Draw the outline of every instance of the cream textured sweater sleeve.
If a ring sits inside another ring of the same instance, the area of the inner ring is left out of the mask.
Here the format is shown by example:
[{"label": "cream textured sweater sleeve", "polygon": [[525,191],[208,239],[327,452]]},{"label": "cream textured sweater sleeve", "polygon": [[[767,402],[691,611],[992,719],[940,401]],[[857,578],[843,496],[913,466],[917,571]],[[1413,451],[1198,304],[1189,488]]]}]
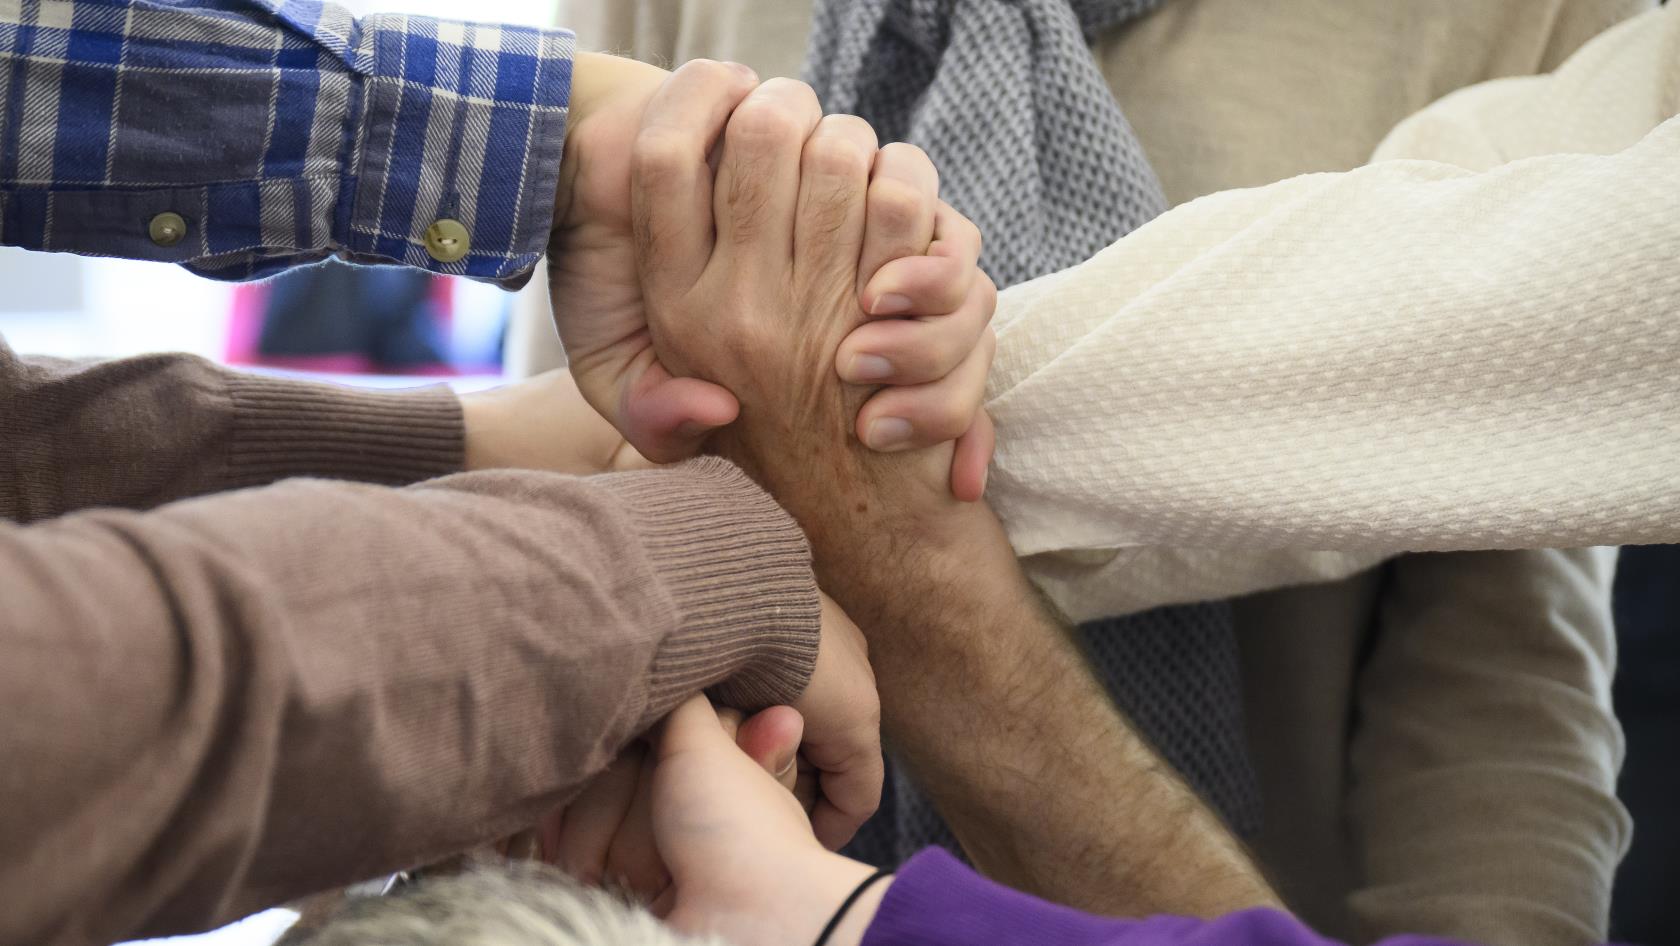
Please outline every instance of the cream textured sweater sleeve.
[{"label": "cream textured sweater sleeve", "polygon": [[[1342,575],[1397,551],[1656,542],[1679,537],[1680,389],[1673,377],[1680,344],[1680,119],[1680,48],[1680,11],[1666,7],[1605,33],[1549,78],[1500,80],[1450,96],[1400,128],[1378,155],[1420,157],[1212,195],[1175,209],[1079,267],[1007,291],[999,311],[1000,348],[988,405],[1000,428],[990,497],[1034,576],[1072,617]],[[1333,549],[1337,552],[1280,553],[1275,562],[1232,553],[1259,549]],[[1114,574],[1161,576],[1121,593],[1112,590]]]}]

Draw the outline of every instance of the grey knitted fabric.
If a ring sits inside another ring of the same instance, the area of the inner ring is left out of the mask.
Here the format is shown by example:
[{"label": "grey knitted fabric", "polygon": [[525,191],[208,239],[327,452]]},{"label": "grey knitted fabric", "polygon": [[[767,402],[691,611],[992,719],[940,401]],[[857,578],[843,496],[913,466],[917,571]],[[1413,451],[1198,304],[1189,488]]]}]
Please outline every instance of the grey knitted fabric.
[{"label": "grey knitted fabric", "polygon": [[871,121],[885,141],[910,141],[925,149],[941,169],[944,198],[978,224],[987,238],[982,266],[1003,287],[1079,263],[1167,208],[1162,188],[1090,54],[1087,38],[1158,6],[1160,0],[816,0],[806,73],[828,111],[857,114]]},{"label": "grey knitted fabric", "polygon": [[[1161,0],[817,0],[806,74],[828,111],[858,114],[872,122],[884,141],[908,141],[923,147],[941,169],[942,196],[976,222],[987,236],[982,266],[1003,287],[1080,263],[1163,211],[1167,205],[1157,178],[1088,50],[1091,37],[1155,7]],[[1258,830],[1261,803],[1242,725],[1240,677],[1230,607],[1224,603],[1207,603],[1088,623],[1079,630],[1098,676],[1142,733],[1240,836]],[[847,853],[878,865],[893,866],[921,847],[936,843],[958,851],[949,829],[900,767],[890,765],[882,810],[863,829]]]}]

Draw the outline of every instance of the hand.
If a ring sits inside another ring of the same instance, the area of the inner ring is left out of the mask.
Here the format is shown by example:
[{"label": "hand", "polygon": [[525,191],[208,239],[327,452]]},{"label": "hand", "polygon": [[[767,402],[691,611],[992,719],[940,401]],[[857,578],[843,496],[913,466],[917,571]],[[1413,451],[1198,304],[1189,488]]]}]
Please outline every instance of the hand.
[{"label": "hand", "polygon": [[[760,713],[740,728],[740,746],[798,796],[821,841],[834,850],[844,845],[879,807],[884,773],[879,730],[880,707],[862,633],[830,599],[822,597],[823,630],[814,673],[791,714]],[[545,849],[554,855],[550,858],[575,876],[592,883],[607,878],[652,900],[666,885],[666,873],[653,848],[650,818],[648,770],[641,745],[630,747],[575,800],[544,822]]]},{"label": "hand", "polygon": [[800,756],[818,776],[818,790],[809,811],[816,838],[834,851],[848,843],[865,821],[875,813],[881,801],[884,773],[880,733],[881,709],[865,638],[857,626],[826,594],[822,598],[822,633],[816,665],[808,686],[793,706],[805,720]]},{"label": "hand", "polygon": [[[607,886],[651,904],[667,893],[671,879],[654,841],[651,802],[653,763],[647,742],[639,741],[627,747],[607,769],[595,777],[571,803],[545,817],[534,833],[541,860],[556,865],[587,886]],[[803,726],[801,715],[787,707],[773,707],[744,720],[738,711],[721,707],[716,714],[736,746],[797,799],[800,779],[797,757]],[[802,810],[809,811],[809,799],[801,799]]]},{"label": "hand", "polygon": [[464,432],[464,469],[534,469],[583,476],[649,468],[653,465],[632,448],[621,434],[584,400],[572,375],[563,368],[497,388],[461,395]]},{"label": "hand", "polygon": [[[733,98],[678,75],[649,103],[635,161],[635,221],[647,311],[654,342],[674,371],[719,383],[735,393],[743,407],[740,419],[713,443],[763,481],[808,529],[816,512],[850,515],[872,498],[844,488],[864,476],[848,445],[864,389],[843,388],[834,368],[842,357],[870,347],[846,338],[856,330],[879,330],[857,301],[859,271],[886,253],[870,248],[870,236],[897,229],[900,241],[915,241],[916,220],[902,227],[869,216],[871,193],[882,189],[882,167],[896,167],[893,180],[937,178],[921,153],[903,148],[877,158],[876,139],[866,123],[842,115],[824,119],[808,86],[785,80],[767,82],[736,107]],[[917,395],[971,426],[982,458],[990,454],[990,428],[979,408],[995,340],[982,328],[972,349],[953,346],[961,360],[941,381],[885,392],[876,397]],[[941,493],[954,450],[947,444],[895,469],[921,471],[914,484],[897,475],[893,490],[876,490],[903,501],[918,483]],[[927,224],[937,242],[966,261],[966,245],[978,250],[978,237],[961,217],[944,209]],[[982,275],[968,291],[989,314],[991,287]],[[724,143],[716,180],[704,159],[721,133]],[[857,418],[867,440],[884,417],[903,415],[891,411]],[[687,222],[713,217],[716,232]],[[886,280],[887,268],[870,280]]]},{"label": "hand", "polygon": [[[653,352],[646,326],[632,240],[629,161],[646,105],[670,75],[662,69],[632,60],[595,54],[580,54],[575,64],[572,101],[549,254],[550,291],[558,329],[584,397],[645,456],[663,464],[692,456],[710,430],[735,418],[736,399],[721,387],[692,379],[672,377]],[[693,70],[704,72],[723,101],[741,99],[756,85],[756,76],[744,68],[709,62],[693,64]]]},{"label": "hand", "polygon": [[[725,387],[671,374],[651,344],[640,283],[633,278],[637,261],[631,214],[631,154],[657,153],[675,138],[642,119],[665,73],[650,66],[610,57],[580,57],[550,260],[551,295],[555,299],[557,324],[584,396],[650,459],[665,463],[693,455],[711,430],[735,417],[738,403]],[[859,333],[836,368],[856,380],[895,386],[874,399],[858,418],[859,434],[889,450],[953,439],[973,429],[952,471],[952,490],[966,500],[978,499],[991,453],[990,427],[937,385],[976,347],[995,306],[995,290],[978,270],[979,234],[953,214],[936,235],[937,176],[927,161],[906,161],[907,145],[883,150],[871,204],[870,250],[859,286],[863,306],[883,320]],[[756,82],[742,67],[695,60],[681,69],[670,84],[693,99],[702,91],[718,128]],[[711,233],[709,209],[704,215],[671,222]],[[713,140],[685,139],[696,148],[710,148]]]},{"label": "hand", "polygon": [[[697,935],[717,935],[739,946],[768,946],[812,941],[848,894],[873,871],[867,866],[828,851],[815,839],[799,804],[738,746],[704,697],[697,697],[678,708],[665,723],[654,742],[651,800],[653,838],[670,872],[671,888],[654,909],[680,931]],[[851,910],[831,944],[856,944],[873,916],[890,881],[877,882]]]}]

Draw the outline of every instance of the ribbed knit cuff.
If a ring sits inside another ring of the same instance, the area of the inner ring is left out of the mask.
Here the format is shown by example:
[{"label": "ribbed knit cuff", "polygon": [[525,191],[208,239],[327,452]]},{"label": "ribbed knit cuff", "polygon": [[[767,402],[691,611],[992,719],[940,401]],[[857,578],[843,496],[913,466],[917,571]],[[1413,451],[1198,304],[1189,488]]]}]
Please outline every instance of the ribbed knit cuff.
[{"label": "ribbed knit cuff", "polygon": [[444,386],[398,391],[372,391],[321,383],[234,373],[228,377],[227,390],[234,411],[226,468],[227,489],[263,485],[289,477],[306,476],[341,479],[385,485],[404,485],[460,471],[463,460],[463,424],[459,399]]},{"label": "ribbed knit cuff", "polygon": [[708,688],[719,701],[746,712],[793,702],[801,695],[814,669],[820,638],[820,604],[805,537],[791,518],[743,472],[720,458],[702,458],[671,469],[605,477],[600,482],[622,496],[659,574],[668,586],[679,611],[681,631],[666,641],[655,660],[649,698],[650,717],[658,718],[692,693]]},{"label": "ribbed knit cuff", "polygon": [[[1122,935],[1129,927],[1122,921],[1107,921],[1012,890],[979,875],[942,848],[932,846],[919,852],[898,869],[863,937],[861,946],[968,946],[975,943],[1074,944],[1102,943],[1117,946],[1187,942],[1176,938],[1134,939]],[[1232,939],[1232,943],[1257,941]]]}]

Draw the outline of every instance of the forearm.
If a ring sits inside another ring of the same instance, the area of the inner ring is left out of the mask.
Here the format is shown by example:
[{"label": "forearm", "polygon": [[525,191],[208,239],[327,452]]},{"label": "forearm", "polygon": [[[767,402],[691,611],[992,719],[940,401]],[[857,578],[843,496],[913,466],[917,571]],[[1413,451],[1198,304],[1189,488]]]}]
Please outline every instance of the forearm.
[{"label": "forearm", "polygon": [[142,509],[193,496],[271,483],[290,476],[315,476],[397,486],[459,471],[462,463],[462,420],[459,402],[444,388],[387,393],[239,373],[187,355],[155,355],[101,363],[18,357],[0,340],[0,517],[27,523],[98,505]]},{"label": "forearm", "polygon": [[982,505],[949,510],[962,523],[932,539],[893,550],[876,546],[867,553],[868,565],[817,539],[820,578],[867,632],[882,695],[885,732],[974,860],[989,876],[1061,903],[1108,914],[1143,915],[1164,912],[1210,916],[1276,900],[1235,840],[1119,714],[1068,635],[1048,614],[1018,570],[995,520]]},{"label": "forearm", "polygon": [[1680,532],[1679,441],[1648,434],[1680,425],[1680,403],[1671,376],[1680,288],[1670,265],[1680,225],[1664,202],[1680,185],[1680,119],[1611,157],[1568,155],[1518,162],[1481,175],[1419,162],[1387,162],[1344,175],[1295,178],[1267,188],[1218,194],[1176,209],[1082,266],[1005,294],[991,401],[1001,445],[990,494],[1021,553],[1158,544],[1249,549],[1300,548],[1389,551],[1664,541]]},{"label": "forearm", "polygon": [[573,53],[571,33],[510,25],[484,26],[398,15],[371,15],[358,21],[339,6],[286,5],[277,13],[255,0],[216,4],[127,2],[62,24],[26,6],[24,24],[35,40],[0,53],[0,67],[28,77],[32,92],[19,118],[14,161],[0,162],[0,242],[34,249],[181,263],[210,278],[247,279],[332,256],[363,262],[399,263],[516,286],[527,280],[547,241],[567,123]]},{"label": "forearm", "polygon": [[[0,630],[8,637],[0,678],[16,709],[0,728],[13,775],[0,829],[9,858],[0,867],[0,884],[32,895],[0,922],[0,941],[43,943],[97,942],[198,929],[298,895],[431,860],[530,825],[684,696],[726,680],[725,699],[748,708],[797,698],[815,660],[817,604],[800,535],[769,499],[726,466],[713,461],[679,469],[582,480],[537,473],[474,473],[404,490],[304,481],[175,504],[147,514],[104,510],[1,531]],[[79,909],[95,890],[102,910]]]},{"label": "forearm", "polygon": [[[1570,545],[1659,533],[1675,521],[1671,443],[1642,434],[1678,422],[1672,388],[1657,380],[1672,360],[1672,278],[1618,274],[1670,257],[1680,238],[1669,213],[1645,226],[1647,172],[1673,181],[1675,138],[1621,155],[1679,109],[1680,9],[1670,5],[1606,31],[1551,75],[1497,80],[1452,94],[1399,125],[1376,152],[1380,164],[1344,175],[1316,175],[1210,197],[1175,209],[1087,264],[1003,295],[993,398],[1001,446],[990,492],[1035,583],[1076,620],[1341,577],[1405,550]],[[1420,160],[1483,173],[1511,161],[1567,153],[1578,156],[1474,176]]]}]

